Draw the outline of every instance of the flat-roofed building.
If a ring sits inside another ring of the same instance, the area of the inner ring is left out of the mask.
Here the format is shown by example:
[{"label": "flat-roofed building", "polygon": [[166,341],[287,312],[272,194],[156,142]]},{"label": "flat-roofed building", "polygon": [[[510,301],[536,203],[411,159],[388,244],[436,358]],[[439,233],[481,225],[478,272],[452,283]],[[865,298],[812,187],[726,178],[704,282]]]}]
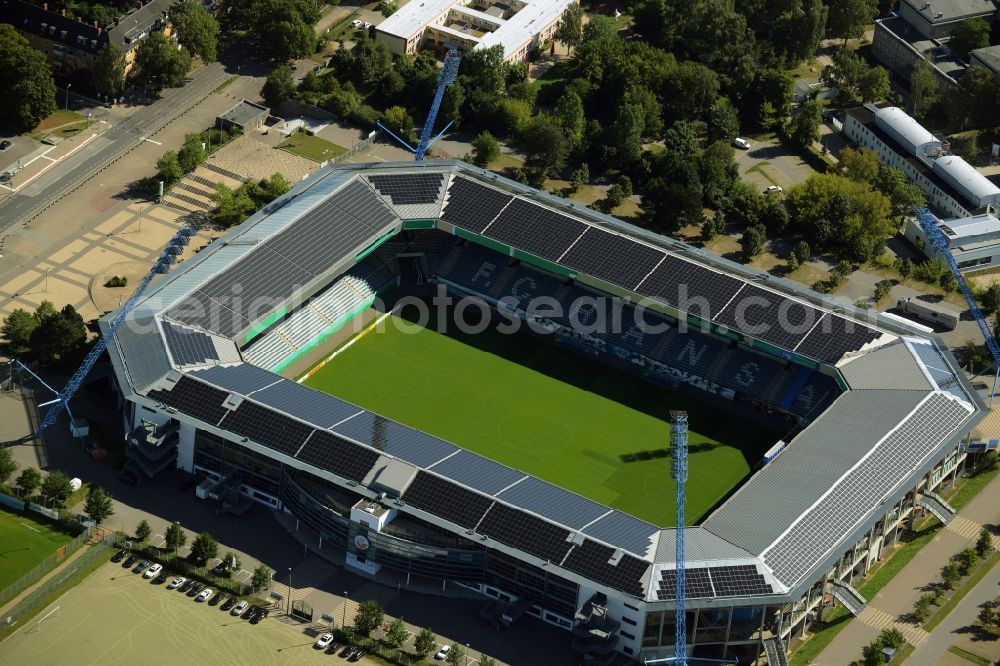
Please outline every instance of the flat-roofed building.
[{"label": "flat-roofed building", "polygon": [[464,49],[479,49],[503,46],[505,61],[523,61],[531,51],[553,36],[567,7],[577,0],[510,0],[506,2],[491,0],[478,0],[468,3],[452,0],[413,0],[376,27],[376,38],[395,54],[411,54],[427,47],[441,52],[451,48]]},{"label": "flat-roofed building", "polygon": [[926,38],[935,39],[950,36],[961,22],[972,18],[983,18],[991,22],[995,19],[998,9],[996,0],[900,0],[899,14],[903,18]]},{"label": "flat-roofed building", "polygon": [[[942,232],[959,268],[963,273],[993,268],[1000,264],[1000,220],[992,212],[978,215],[938,222],[937,226]],[[909,218],[904,228],[904,234],[908,240],[918,246],[918,239],[924,242],[925,251],[930,257],[934,252],[931,244],[927,242],[922,228],[916,219]]]}]

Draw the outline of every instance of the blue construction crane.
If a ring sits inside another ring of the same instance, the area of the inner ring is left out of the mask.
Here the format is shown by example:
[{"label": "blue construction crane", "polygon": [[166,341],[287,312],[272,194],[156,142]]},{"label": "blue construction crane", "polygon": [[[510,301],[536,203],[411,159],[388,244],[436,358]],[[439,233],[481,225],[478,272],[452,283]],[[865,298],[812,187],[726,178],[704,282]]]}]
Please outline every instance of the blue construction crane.
[{"label": "blue construction crane", "polygon": [[685,549],[684,551],[686,492],[685,486],[688,475],[687,445],[688,417],[685,411],[671,410],[670,414],[671,428],[672,477],[676,483],[675,575],[675,631],[674,662],[675,666],[687,666],[686,638],[686,594]]},{"label": "blue construction crane", "polygon": [[993,359],[995,372],[993,389],[990,399],[990,408],[993,403],[993,397],[997,389],[998,380],[1000,380],[1000,347],[990,328],[952,254],[947,239],[937,224],[939,220],[926,208],[915,209],[915,213],[928,243],[940,256],[946,260],[956,279],[958,285],[983,336],[987,347]]},{"label": "blue construction crane", "polygon": [[449,122],[432,140],[431,135],[446,88],[454,82],[457,77],[461,56],[457,50],[453,49],[446,54],[443,67],[439,76],[436,92],[429,112],[421,132],[417,147],[413,147],[406,141],[384,126],[381,122],[377,122],[378,127],[394,138],[408,150],[414,153],[416,161],[422,161],[428,148],[436,142],[453,123],[453,121]]},{"label": "blue construction crane", "polygon": [[[53,424],[64,409],[72,415],[69,409],[69,401],[75,394],[96,362],[129,314],[136,306],[147,288],[156,275],[167,273],[171,264],[175,263],[177,257],[188,243],[189,239],[196,231],[192,228],[184,225],[170,240],[155,264],[139,283],[129,300],[120,308],[111,321],[105,334],[99,338],[64,388],[53,400],[40,404],[38,408],[51,406],[35,433],[36,438],[41,436],[47,428]],[[30,372],[26,367],[19,363],[21,367]]]}]

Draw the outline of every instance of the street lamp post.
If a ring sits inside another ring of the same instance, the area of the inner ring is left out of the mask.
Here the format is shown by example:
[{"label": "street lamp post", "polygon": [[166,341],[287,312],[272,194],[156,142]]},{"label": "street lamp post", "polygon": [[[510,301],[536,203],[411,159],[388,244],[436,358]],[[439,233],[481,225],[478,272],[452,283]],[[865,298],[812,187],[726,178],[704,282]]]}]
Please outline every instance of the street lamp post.
[{"label": "street lamp post", "polygon": [[292,598],[292,586],[291,584],[292,568],[288,566],[288,600],[287,609],[286,613],[290,615],[291,604]]},{"label": "street lamp post", "polygon": [[344,591],[344,602],[342,608],[342,619],[341,630],[344,630],[346,626],[346,607],[348,595],[348,591]]},{"label": "street lamp post", "polygon": [[70,89],[72,84],[68,83],[66,87],[66,94],[65,107],[67,111],[68,109],[69,99]]},{"label": "street lamp post", "polygon": [[465,662],[466,666],[468,666],[470,657],[471,655],[471,645],[467,643],[465,647],[466,647]]}]

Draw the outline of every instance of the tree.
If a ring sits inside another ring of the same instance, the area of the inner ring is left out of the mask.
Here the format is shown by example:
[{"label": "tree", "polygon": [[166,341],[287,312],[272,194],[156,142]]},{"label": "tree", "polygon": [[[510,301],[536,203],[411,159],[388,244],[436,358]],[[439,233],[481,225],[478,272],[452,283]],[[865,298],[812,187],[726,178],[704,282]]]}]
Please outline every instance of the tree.
[{"label": "tree", "polygon": [[254,569],[251,579],[251,585],[255,588],[262,588],[270,582],[272,573],[265,565],[261,565]]},{"label": "tree", "polygon": [[570,50],[579,45],[582,40],[582,28],[583,8],[577,3],[571,3],[563,13],[561,22],[554,35],[554,38],[562,43]]},{"label": "tree", "polygon": [[766,229],[761,225],[755,225],[747,229],[743,234],[740,241],[741,250],[743,255],[743,261],[748,262],[761,253],[764,249],[766,242]]},{"label": "tree", "polygon": [[930,615],[930,608],[932,596],[928,594],[923,594],[915,601],[911,615],[916,621],[920,623],[924,622]]},{"label": "tree", "polygon": [[252,35],[252,40],[261,47],[266,55],[274,61],[283,62],[308,56],[315,50],[317,39],[313,26],[319,18],[318,4],[310,0],[252,0],[245,17],[245,22]]},{"label": "tree", "polygon": [[945,293],[951,293],[957,291],[958,287],[957,280],[951,271],[944,271],[939,279],[939,285]]},{"label": "tree", "polygon": [[0,486],[5,486],[11,476],[20,466],[14,459],[10,448],[4,447],[0,449]]},{"label": "tree", "polygon": [[497,159],[500,155],[500,145],[496,138],[488,131],[484,131],[477,136],[472,142],[473,153],[475,163],[480,166],[485,167]]},{"label": "tree", "polygon": [[437,645],[436,641],[437,637],[430,629],[425,627],[420,630],[415,639],[414,648],[415,652],[418,657],[422,658],[429,654]]},{"label": "tree", "polygon": [[975,549],[971,548],[966,548],[958,553],[955,557],[955,559],[963,575],[968,575],[977,563],[979,558]]},{"label": "tree", "polygon": [[792,79],[790,75],[782,71],[774,69],[760,71],[754,81],[747,102],[752,112],[756,114],[757,124],[763,129],[768,130],[784,123],[790,112],[792,97]]},{"label": "tree", "polygon": [[154,32],[142,40],[136,54],[135,64],[138,71],[136,75],[138,81],[148,86],[154,91],[158,91],[165,87],[171,87],[179,85],[184,79],[191,67],[191,58],[187,49],[182,47],[178,49],[176,44],[161,32]]},{"label": "tree", "polygon": [[253,213],[256,207],[249,194],[248,188],[243,184],[234,190],[222,183],[217,183],[215,192],[212,193],[211,198],[218,206],[212,213],[213,222],[227,228],[237,225]]},{"label": "tree", "polygon": [[484,654],[481,654],[479,660],[479,666],[497,666],[497,662],[492,658]]},{"label": "tree", "polygon": [[92,70],[92,84],[95,91],[103,98],[117,98],[123,94],[125,85],[124,72],[124,52],[111,41],[104,43],[97,53]]},{"label": "tree", "polygon": [[201,135],[196,133],[192,133],[185,136],[185,140],[177,156],[180,167],[185,174],[193,171],[202,163],[207,159],[207,152]]},{"label": "tree", "polygon": [[804,240],[798,242],[793,249],[792,252],[796,257],[800,264],[803,264],[807,262],[811,259],[811,250],[809,244]]},{"label": "tree", "polygon": [[884,662],[882,651],[884,647],[880,640],[876,639],[864,647],[862,652],[863,658],[861,663],[865,666],[881,666]]},{"label": "tree", "polygon": [[218,543],[210,533],[206,532],[202,532],[196,536],[192,543],[190,555],[194,560],[203,563],[208,560],[217,557]]},{"label": "tree", "polygon": [[166,151],[156,163],[157,173],[157,177],[164,182],[165,187],[168,187],[182,178],[185,172],[179,161],[178,154],[173,151]]},{"label": "tree", "polygon": [[564,166],[569,146],[562,129],[550,116],[540,115],[534,119],[522,133],[520,141],[525,157],[525,167],[536,169],[543,175],[556,173]]},{"label": "tree", "polygon": [[144,542],[148,539],[151,533],[151,528],[148,522],[144,519],[138,523],[135,532],[135,537],[137,541]]},{"label": "tree", "polygon": [[989,23],[982,18],[976,17],[961,22],[953,32],[950,39],[947,43],[948,49],[963,60],[968,61],[970,51],[990,46],[990,40],[991,28]]},{"label": "tree", "polygon": [[[586,121],[582,99],[574,91],[567,91],[560,98],[555,108],[554,113],[555,120],[562,128],[565,134],[571,150],[579,146],[583,137]],[[570,7],[580,7],[575,4]]]},{"label": "tree", "polygon": [[221,563],[224,568],[224,575],[227,577],[231,577],[233,571],[238,571],[241,567],[241,560],[235,552],[231,551],[227,551],[223,557]]},{"label": "tree", "polygon": [[48,366],[60,361],[65,361],[76,355],[85,343],[87,335],[86,324],[72,305],[66,305],[62,310],[53,315],[45,315],[32,333],[30,344],[33,356],[42,366]]},{"label": "tree", "polygon": [[73,492],[69,476],[65,473],[59,470],[53,470],[47,474],[41,486],[41,495],[48,500],[55,502],[60,503],[67,499]]},{"label": "tree", "polygon": [[900,630],[894,627],[889,627],[881,631],[879,635],[878,640],[886,647],[897,649],[903,646],[906,642],[905,637]]},{"label": "tree", "polygon": [[262,88],[261,95],[266,104],[273,110],[280,106],[283,102],[295,96],[295,85],[291,66],[287,63],[280,63],[268,75]]},{"label": "tree", "polygon": [[981,558],[986,558],[993,552],[993,537],[991,532],[988,529],[984,528],[979,533],[975,547],[977,555]]},{"label": "tree", "polygon": [[925,205],[925,199],[922,190],[916,185],[910,182],[904,173],[897,168],[879,164],[878,173],[873,183],[875,188],[889,198],[893,214],[901,218],[909,214],[915,209]]},{"label": "tree", "polygon": [[13,357],[21,356],[29,352],[31,336],[39,322],[32,314],[20,307],[10,312],[0,330],[0,336],[7,340],[7,347],[9,355]]},{"label": "tree", "polygon": [[98,525],[114,513],[113,503],[110,495],[100,486],[92,485],[88,492],[84,506],[84,513],[92,519]]},{"label": "tree", "polygon": [[707,124],[709,141],[730,141],[738,136],[740,127],[738,114],[731,101],[726,97],[719,97],[710,109]]},{"label": "tree", "polygon": [[880,66],[870,67],[864,59],[845,48],[839,48],[833,52],[830,64],[823,69],[821,79],[826,85],[837,88],[843,99],[850,102],[860,97],[863,102],[873,101],[884,97],[889,91],[888,72]]},{"label": "tree", "polygon": [[875,17],[878,11],[878,0],[838,0],[829,4],[829,12],[826,24],[827,35],[831,37],[843,38],[846,44],[847,40],[862,37],[864,29]]},{"label": "tree", "polygon": [[889,295],[893,284],[891,280],[882,280],[875,283],[874,295],[874,299],[877,303]]},{"label": "tree", "polygon": [[977,617],[977,619],[984,628],[990,629],[996,627],[1000,622],[1000,614],[998,614],[997,601],[988,601],[981,605],[981,609]]},{"label": "tree", "polygon": [[879,174],[881,165],[878,154],[873,150],[862,148],[856,148],[847,147],[841,153],[840,160],[838,166],[841,173],[852,180],[867,183],[873,183]]},{"label": "tree", "polygon": [[803,148],[807,148],[820,138],[820,127],[822,122],[820,106],[815,100],[810,99],[803,103],[792,122],[791,138],[795,144]]},{"label": "tree", "polygon": [[381,122],[392,132],[412,142],[415,134],[414,129],[414,121],[404,107],[400,106],[393,106],[386,109]]},{"label": "tree", "polygon": [[885,98],[888,94],[890,90],[890,84],[887,70],[881,66],[876,66],[869,69],[864,74],[857,83],[857,89],[862,101],[866,103],[876,101]]},{"label": "tree", "polygon": [[367,636],[383,624],[384,614],[382,607],[376,600],[367,600],[360,604],[354,618],[354,631],[362,636]]},{"label": "tree", "polygon": [[172,522],[167,528],[164,535],[165,539],[165,546],[170,550],[175,552],[186,543],[186,535],[178,522]]},{"label": "tree", "polygon": [[983,67],[971,67],[948,92],[947,103],[945,107],[951,121],[964,130],[969,123],[975,126],[992,126],[997,124],[997,110],[1000,106],[1000,76]]},{"label": "tree", "polygon": [[457,644],[452,644],[451,648],[447,655],[446,662],[451,666],[461,666],[464,662],[466,656],[463,647]]},{"label": "tree", "polygon": [[390,623],[383,641],[391,648],[396,649],[402,646],[407,639],[409,635],[404,622],[402,618],[396,618]]},{"label": "tree", "polygon": [[0,107],[0,126],[18,132],[29,130],[56,110],[55,89],[51,69],[43,52],[35,49],[9,24],[0,22],[0,86],[7,102]]},{"label": "tree", "polygon": [[27,500],[33,496],[40,486],[42,482],[42,476],[39,470],[33,467],[29,467],[22,470],[15,481],[15,485],[19,491],[19,495],[22,499]]},{"label": "tree", "polygon": [[942,580],[949,589],[954,589],[956,583],[962,578],[962,574],[958,564],[953,561],[942,567],[941,574]]},{"label": "tree", "polygon": [[203,61],[210,62],[216,60],[218,35],[220,27],[218,22],[201,2],[183,0],[170,7],[170,19],[177,33],[177,40],[188,49],[192,55],[201,57]]},{"label": "tree", "polygon": [[913,267],[913,262],[908,258],[903,258],[898,261],[897,269],[901,276],[904,280],[908,278],[912,273]]},{"label": "tree", "polygon": [[388,75],[393,69],[392,55],[384,44],[365,37],[358,42],[357,53],[358,76],[361,84],[370,85],[380,81]]},{"label": "tree", "polygon": [[910,86],[912,109],[913,114],[919,119],[924,118],[930,109],[937,103],[940,93],[940,81],[932,66],[927,60],[920,58],[914,67],[910,81]]}]

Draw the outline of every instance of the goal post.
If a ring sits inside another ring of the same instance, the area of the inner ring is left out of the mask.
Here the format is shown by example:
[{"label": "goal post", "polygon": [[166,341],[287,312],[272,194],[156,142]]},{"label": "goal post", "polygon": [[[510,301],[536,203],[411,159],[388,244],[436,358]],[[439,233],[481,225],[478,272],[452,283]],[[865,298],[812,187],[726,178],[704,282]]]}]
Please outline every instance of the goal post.
[{"label": "goal post", "polygon": [[40,630],[40,628],[44,621],[52,617],[58,617],[59,615],[60,605],[51,610],[39,619],[37,621],[34,625],[30,631],[36,632]]}]

